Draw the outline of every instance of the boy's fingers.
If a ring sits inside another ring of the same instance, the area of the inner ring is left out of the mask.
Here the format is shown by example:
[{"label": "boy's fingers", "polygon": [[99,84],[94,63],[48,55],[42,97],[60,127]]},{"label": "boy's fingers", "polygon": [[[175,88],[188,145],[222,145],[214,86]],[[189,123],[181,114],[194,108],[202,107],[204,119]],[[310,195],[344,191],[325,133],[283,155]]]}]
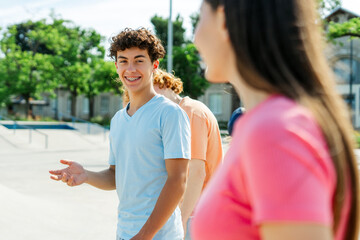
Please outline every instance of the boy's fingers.
[{"label": "boy's fingers", "polygon": [[75,177],[71,176],[67,184],[69,185],[67,186],[73,186],[74,178]]},{"label": "boy's fingers", "polygon": [[65,173],[63,173],[62,177],[62,181],[65,182],[67,182],[67,174]]},{"label": "boy's fingers", "polygon": [[61,175],[51,175],[50,178],[57,181],[61,180]]},{"label": "boy's fingers", "polygon": [[65,164],[70,166],[73,162],[68,160],[62,159],[61,158],[60,163]]},{"label": "boy's fingers", "polygon": [[57,175],[61,175],[62,171],[63,170],[50,170],[49,173],[52,174]]}]

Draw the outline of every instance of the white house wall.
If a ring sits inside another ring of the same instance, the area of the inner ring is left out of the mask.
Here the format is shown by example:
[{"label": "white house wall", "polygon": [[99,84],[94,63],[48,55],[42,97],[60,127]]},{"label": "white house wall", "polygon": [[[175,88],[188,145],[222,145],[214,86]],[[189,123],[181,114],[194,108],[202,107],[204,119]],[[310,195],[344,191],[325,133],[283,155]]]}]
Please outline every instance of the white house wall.
[{"label": "white house wall", "polygon": [[227,84],[211,84],[209,88],[206,91],[204,95],[197,99],[201,101],[206,105],[212,110],[210,104],[210,98],[211,94],[219,94],[222,96],[221,107],[221,113],[219,113],[213,112],[215,116],[220,123],[220,121],[224,122],[228,121],[232,113],[231,110],[232,105],[231,102],[230,86]]}]

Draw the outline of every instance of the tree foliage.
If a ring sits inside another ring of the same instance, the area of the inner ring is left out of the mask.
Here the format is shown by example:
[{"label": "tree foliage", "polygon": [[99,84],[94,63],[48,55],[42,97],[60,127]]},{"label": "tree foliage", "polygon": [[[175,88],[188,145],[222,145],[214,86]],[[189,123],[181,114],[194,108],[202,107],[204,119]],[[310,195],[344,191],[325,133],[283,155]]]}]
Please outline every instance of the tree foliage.
[{"label": "tree foliage", "polygon": [[318,11],[321,17],[326,17],[324,16],[338,7],[340,7],[342,3],[342,0],[317,0]]},{"label": "tree foliage", "polygon": [[[67,26],[63,25],[58,29],[67,40],[61,45],[60,45],[58,50],[62,53],[57,56],[55,63],[56,68],[60,74],[59,78],[61,87],[69,90],[71,94],[71,115],[76,116],[76,102],[77,96],[88,92],[90,79],[94,79],[93,74],[92,68],[96,61],[104,58],[104,49],[101,44],[102,36],[92,29],[81,29],[80,27],[73,25]],[[94,91],[94,86],[90,88]],[[90,82],[92,83],[96,81],[94,80]]]},{"label": "tree foliage", "polygon": [[[173,61],[174,65],[173,68],[174,74],[182,80],[183,84],[183,90],[184,88],[183,94],[190,97],[195,99],[204,94],[205,90],[209,87],[209,83],[203,76],[203,70],[200,68],[199,63],[201,60],[199,56],[198,52],[196,48],[193,44],[188,44],[183,47],[175,46],[173,50]],[[162,62],[166,67],[166,59]]]},{"label": "tree foliage", "polygon": [[360,18],[353,18],[343,23],[338,23],[330,22],[328,27],[327,38],[331,41],[339,37],[345,36],[360,37]]},{"label": "tree foliage", "polygon": [[199,12],[194,12],[196,13],[191,14],[190,17],[192,25],[192,33],[195,34],[196,27],[199,21],[200,17],[200,16]]},{"label": "tree foliage", "polygon": [[[155,15],[150,20],[153,25],[154,26],[156,35],[158,36],[162,43],[165,48],[166,49],[167,49],[168,37],[168,19]],[[179,15],[177,15],[177,16],[173,22],[173,45],[176,46],[181,46],[184,42],[185,44],[185,29],[183,26],[183,18]]]},{"label": "tree foliage", "polygon": [[[5,57],[1,60],[3,64],[2,69],[2,80],[8,89],[8,95],[1,101],[8,101],[11,94],[17,94],[26,100],[27,106],[29,109],[29,102],[30,98],[38,98],[41,92],[51,91],[54,87],[54,82],[50,76],[54,69],[51,63],[51,56],[43,52],[51,51],[51,44],[46,44],[46,39],[44,36],[54,37],[50,35],[51,29],[45,23],[45,21],[31,22],[33,21],[28,21],[21,24],[9,26],[3,34],[3,36],[0,42],[1,49]],[[23,45],[18,42],[22,39],[18,36],[23,36]],[[22,31],[18,32],[21,27]]]},{"label": "tree foliage", "polygon": [[[174,36],[173,49],[173,71],[174,75],[180,78],[183,82],[184,90],[184,94],[189,96],[195,99],[204,94],[205,91],[210,85],[203,76],[203,71],[200,66],[200,62],[201,60],[198,52],[193,44],[186,40],[185,34],[185,30],[182,25],[183,25],[183,20],[179,15],[173,23]],[[164,43],[165,39],[167,44],[167,30],[168,19],[163,18],[155,15],[151,20],[152,24],[154,25],[155,31],[157,35]],[[160,68],[166,69],[167,63],[167,59],[166,56],[160,64]],[[197,17],[194,15],[195,19]]]},{"label": "tree foliage", "polygon": [[110,91],[109,78],[116,74],[115,67],[110,68],[108,64],[104,62],[105,49],[102,45],[103,37],[93,29],[84,29],[67,20],[52,17],[50,23],[44,19],[37,21],[28,21],[8,26],[4,32],[0,42],[0,46],[4,57],[0,59],[1,63],[0,70],[0,103],[4,104],[9,103],[9,99],[11,95],[20,96],[29,103],[29,99],[33,98],[38,99],[45,92],[55,95],[55,89],[60,88],[69,90],[72,97],[72,103],[71,114],[75,116],[76,110],[76,99],[78,95],[83,94],[91,98],[103,91]]},{"label": "tree foliage", "polygon": [[82,92],[89,100],[89,118],[94,117],[94,98],[98,95],[103,92],[113,92],[116,94],[122,94],[121,82],[116,80],[118,76],[114,66],[113,62],[104,61],[103,59],[98,59],[90,64],[91,69],[91,77],[85,79],[87,80],[85,87]]},{"label": "tree foliage", "polygon": [[9,100],[9,90],[7,86],[7,81],[6,83],[7,78],[5,64],[5,62],[3,58],[0,58],[0,107],[4,107]]}]

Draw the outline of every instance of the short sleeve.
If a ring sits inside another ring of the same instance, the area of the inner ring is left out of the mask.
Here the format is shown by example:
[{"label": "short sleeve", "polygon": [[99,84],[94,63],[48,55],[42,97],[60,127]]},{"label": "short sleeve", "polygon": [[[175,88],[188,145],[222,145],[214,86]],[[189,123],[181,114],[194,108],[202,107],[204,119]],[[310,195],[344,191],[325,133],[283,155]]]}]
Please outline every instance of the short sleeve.
[{"label": "short sleeve", "polygon": [[108,137],[109,139],[109,157],[108,161],[109,165],[116,165],[115,155],[113,150],[112,143],[112,137],[113,123],[113,119],[114,119],[116,115],[111,119],[110,126],[110,132]]},{"label": "short sleeve", "polygon": [[191,159],[191,153],[190,155],[191,148],[190,144],[191,138],[189,118],[186,114],[181,108],[177,106],[170,109],[162,116],[161,121],[161,131],[162,139],[164,147],[164,159],[172,159],[176,158]]},{"label": "short sleeve", "polygon": [[109,135],[109,143],[110,147],[109,152],[109,159],[108,161],[109,165],[116,165],[115,157],[112,147],[111,137]]},{"label": "short sleeve", "polygon": [[328,225],[332,223],[332,202],[333,190],[329,173],[331,161],[329,156],[319,153],[324,152],[323,138],[306,133],[297,133],[283,129],[277,129],[276,127],[270,131],[274,134],[264,134],[266,131],[259,132],[251,136],[246,144],[247,151],[244,153],[243,170],[247,180],[248,188],[254,214],[254,224],[260,224],[264,222],[282,221],[311,222]]},{"label": "short sleeve", "polygon": [[206,157],[208,140],[208,128],[207,124],[206,119],[202,117],[195,114],[193,114],[190,120],[191,128],[191,158],[194,159],[198,159],[206,161]]}]

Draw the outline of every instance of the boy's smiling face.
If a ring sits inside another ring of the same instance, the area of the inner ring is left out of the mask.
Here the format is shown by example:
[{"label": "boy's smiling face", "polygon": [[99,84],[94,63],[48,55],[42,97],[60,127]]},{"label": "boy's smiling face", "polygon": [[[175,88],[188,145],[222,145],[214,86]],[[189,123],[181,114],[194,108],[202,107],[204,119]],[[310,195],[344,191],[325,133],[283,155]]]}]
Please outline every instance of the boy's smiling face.
[{"label": "boy's smiling face", "polygon": [[117,51],[117,59],[115,63],[118,75],[126,89],[131,93],[139,93],[145,90],[146,91],[151,89],[152,83],[152,78],[153,70],[157,68],[159,64],[158,60],[151,62],[149,55],[147,50],[143,50],[136,47],[126,49],[123,51]]}]

